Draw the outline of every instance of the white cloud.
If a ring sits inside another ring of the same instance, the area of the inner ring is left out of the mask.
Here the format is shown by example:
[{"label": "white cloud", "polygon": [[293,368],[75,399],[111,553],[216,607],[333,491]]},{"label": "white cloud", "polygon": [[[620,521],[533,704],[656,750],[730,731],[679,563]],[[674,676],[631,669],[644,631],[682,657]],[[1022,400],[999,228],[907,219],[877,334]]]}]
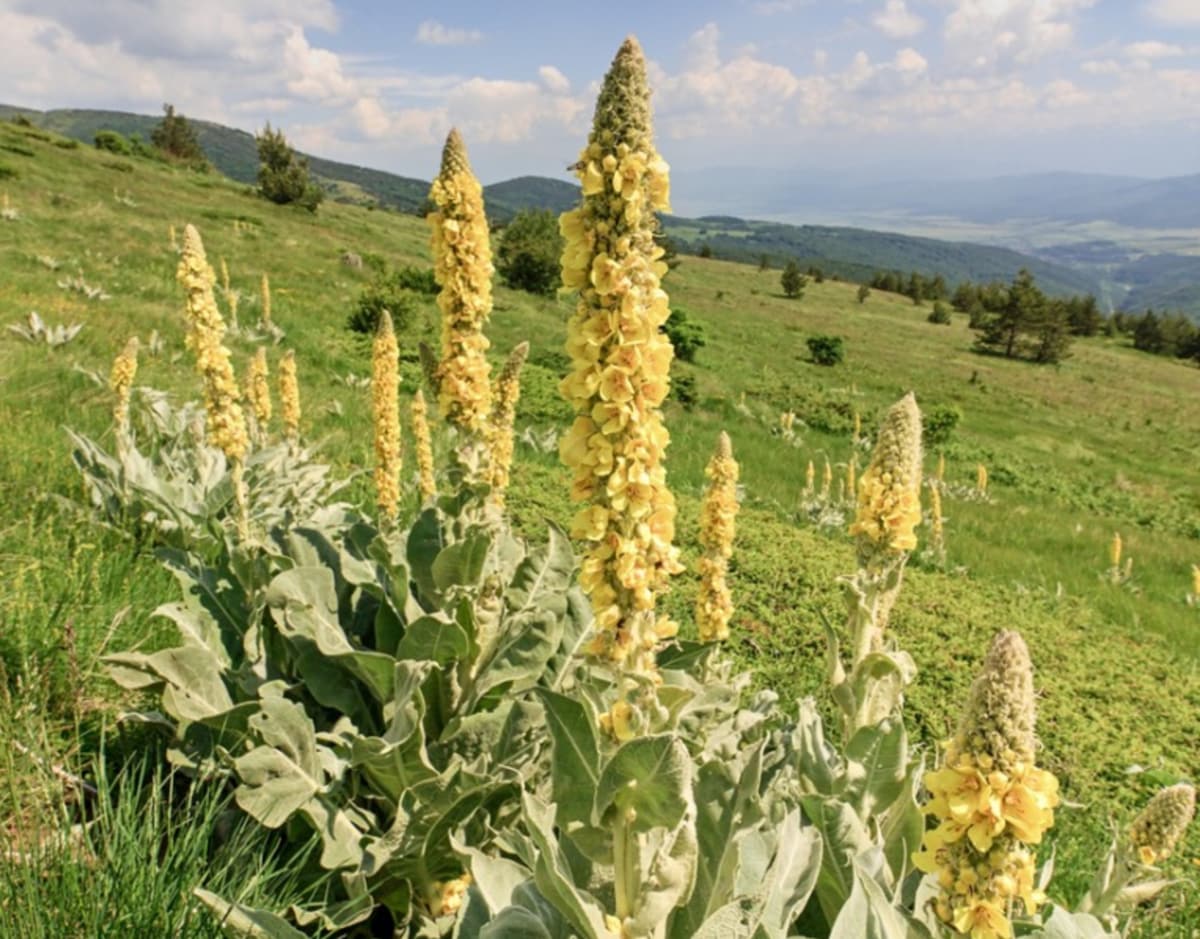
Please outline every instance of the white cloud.
[{"label": "white cloud", "polygon": [[1152,60],[1180,56],[1184,54],[1183,48],[1177,45],[1165,43],[1157,40],[1151,40],[1132,43],[1125,46],[1123,52],[1129,59]]},{"label": "white cloud", "polygon": [[945,21],[942,33],[953,62],[975,68],[1012,71],[1071,45],[1074,37],[1074,18],[1077,13],[1092,6],[1096,0],[954,0],[954,8]]},{"label": "white cloud", "polygon": [[770,16],[795,12],[811,3],[811,0],[761,0],[753,4],[754,13],[764,16]]},{"label": "white cloud", "polygon": [[544,65],[539,68],[538,73],[542,82],[549,91],[559,94],[564,94],[570,91],[570,83],[566,76],[556,67],[549,65]]},{"label": "white cloud", "polygon": [[1149,14],[1154,18],[1173,25],[1192,26],[1200,26],[1200,5],[1194,0],[1152,0],[1146,7]]},{"label": "white cloud", "polygon": [[887,0],[885,5],[872,19],[872,23],[889,38],[896,39],[910,38],[917,35],[924,29],[925,23],[923,19],[908,9],[905,0]]},{"label": "white cloud", "polygon": [[415,38],[418,43],[437,46],[450,45],[465,45],[477,43],[483,40],[484,36],[479,30],[449,27],[433,20],[426,20],[419,25]]},{"label": "white cloud", "polygon": [[897,52],[894,61],[894,67],[901,73],[907,75],[919,75],[925,73],[928,69],[928,60],[913,48],[909,47]]},{"label": "white cloud", "polygon": [[297,97],[318,103],[336,104],[356,95],[356,86],[344,74],[339,56],[331,51],[315,48],[310,45],[302,29],[295,27],[283,44],[283,64],[286,76],[286,89]]},{"label": "white cloud", "polygon": [[691,35],[686,42],[684,48],[684,66],[686,71],[713,71],[720,67],[719,44],[720,32],[715,22],[709,22]]}]

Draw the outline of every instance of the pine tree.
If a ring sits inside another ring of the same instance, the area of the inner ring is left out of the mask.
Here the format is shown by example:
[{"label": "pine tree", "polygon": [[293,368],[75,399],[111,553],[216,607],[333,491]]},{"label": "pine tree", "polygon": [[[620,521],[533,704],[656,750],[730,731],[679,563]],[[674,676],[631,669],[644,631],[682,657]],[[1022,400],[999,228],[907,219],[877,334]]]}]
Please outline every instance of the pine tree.
[{"label": "pine tree", "polygon": [[256,138],[259,161],[258,179],[260,195],[277,204],[297,204],[314,213],[325,195],[310,177],[307,159],[298,157],[280,130],[272,130],[269,122]]},{"label": "pine tree", "polygon": [[163,105],[164,116],[152,132],[151,139],[154,146],[168,157],[198,167],[207,168],[207,161],[195,130],[185,117],[176,113],[173,104],[167,103]]}]

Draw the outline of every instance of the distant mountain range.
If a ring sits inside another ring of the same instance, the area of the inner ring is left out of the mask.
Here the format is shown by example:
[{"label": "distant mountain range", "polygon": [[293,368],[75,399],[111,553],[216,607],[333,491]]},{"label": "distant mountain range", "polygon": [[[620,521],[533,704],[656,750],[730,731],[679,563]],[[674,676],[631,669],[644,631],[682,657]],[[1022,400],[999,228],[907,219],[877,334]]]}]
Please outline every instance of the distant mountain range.
[{"label": "distant mountain range", "polygon": [[[1183,310],[1200,318],[1200,257],[1183,254],[1146,254],[1114,241],[1100,240],[1036,250],[1036,257],[1003,247],[857,228],[743,220],[748,216],[827,215],[852,212],[953,217],[982,225],[1012,222],[1025,216],[1071,223],[1100,219],[1123,225],[1164,229],[1200,227],[1200,175],[1158,180],[1065,173],[1007,177],[992,180],[856,184],[794,172],[713,170],[675,173],[674,187],[685,207],[716,213],[697,218],[667,217],[665,229],[684,251],[695,253],[706,245],[719,257],[756,261],[764,254],[776,265],[790,257],[849,279],[865,279],[879,269],[941,273],[951,285],[961,280],[1009,280],[1021,266],[1029,268],[1049,294],[1093,293],[1112,308],[1141,309],[1147,306]],[[404,212],[421,212],[429,191],[428,181],[307,155],[312,173],[336,200],[380,205]],[[22,114],[40,126],[88,143],[104,129],[148,139],[160,118],[117,111],[66,109],[44,112],[0,104],[0,119]],[[525,175],[484,187],[489,217],[503,223],[526,207],[562,211],[578,202],[578,188],[568,181]],[[211,122],[193,119],[204,152],[219,171],[240,182],[254,183],[258,167],[254,135]]]}]

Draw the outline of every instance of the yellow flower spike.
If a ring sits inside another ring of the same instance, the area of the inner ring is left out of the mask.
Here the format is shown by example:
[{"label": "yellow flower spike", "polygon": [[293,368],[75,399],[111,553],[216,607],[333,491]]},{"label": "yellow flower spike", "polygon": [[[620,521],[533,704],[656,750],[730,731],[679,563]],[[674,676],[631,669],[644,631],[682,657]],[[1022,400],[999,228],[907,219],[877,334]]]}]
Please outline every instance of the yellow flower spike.
[{"label": "yellow flower spike", "polygon": [[391,522],[397,515],[399,503],[399,481],[401,466],[401,446],[398,391],[399,381],[399,349],[390,314],[386,310],[381,313],[373,345],[371,390],[373,411],[375,464],[374,475],[377,503],[381,518]]},{"label": "yellow flower spike", "polygon": [[247,399],[261,430],[265,431],[273,411],[269,382],[269,369],[265,347],[259,347],[251,361],[247,374]]},{"label": "yellow flower spike", "polygon": [[856,516],[848,531],[856,536],[860,566],[870,567],[878,560],[912,551],[916,546],[915,528],[920,520],[921,446],[921,416],[914,397],[911,392],[889,409],[880,428],[870,463],[858,485]]},{"label": "yellow flower spike", "polygon": [[301,416],[300,396],[294,350],[288,350],[279,361],[278,370],[278,377],[281,415],[284,426],[284,437],[294,448],[299,442],[299,427]]},{"label": "yellow flower spike", "polygon": [[852,455],[847,464],[846,483],[846,487],[847,497],[851,500],[856,499],[857,485],[857,481],[856,477],[857,471],[857,465],[855,457]]},{"label": "yellow flower spike", "polygon": [[669,439],[660,410],[668,390],[672,344],[660,330],[670,313],[668,295],[660,287],[662,249],[654,242],[655,212],[666,209],[668,168],[653,147],[644,56],[632,37],[621,46],[601,87],[590,138],[575,168],[583,188],[582,204],[559,220],[565,243],[562,259],[564,287],[579,291],[577,307],[568,324],[567,350],[572,366],[559,388],[578,416],[560,443],[560,458],[574,473],[571,498],[589,503],[572,528],[584,542],[582,583],[596,613],[590,652],[630,671],[656,676],[655,647],[674,627],[655,614],[656,599],[667,589],[669,577],[681,570],[674,542],[676,503],[666,484],[664,456]]},{"label": "yellow flower spike", "polygon": [[1170,856],[1194,817],[1196,805],[1196,790],[1191,784],[1180,783],[1162,789],[1154,796],[1134,821],[1130,831],[1130,840],[1141,863],[1148,865],[1157,864]]},{"label": "yellow flower spike", "polygon": [[805,476],[805,494],[813,493],[815,480],[815,469],[814,462],[810,459],[807,464]]},{"label": "yellow flower spike", "polygon": [[939,452],[938,459],[936,467],[935,476],[936,481],[939,486],[944,482],[946,465],[944,452]]},{"label": "yellow flower spike", "polygon": [[137,373],[139,342],[136,337],[131,337],[113,362],[109,380],[109,386],[115,397],[113,409],[114,422],[120,439],[128,432],[130,399],[133,383]]},{"label": "yellow flower spike", "polygon": [[429,502],[436,494],[436,490],[431,435],[428,419],[427,405],[422,390],[418,388],[411,403],[411,418],[416,447],[416,458],[418,466],[419,491],[422,502]]},{"label": "yellow flower spike", "polygon": [[169,246],[172,251],[178,251],[179,249],[175,225],[170,223],[168,232],[169,236]]},{"label": "yellow flower spike", "polygon": [[1121,536],[1119,532],[1115,532],[1109,546],[1109,553],[1110,567],[1114,568],[1119,568],[1121,561],[1123,544]]},{"label": "yellow flower spike", "polygon": [[926,774],[924,782],[928,797],[924,810],[940,823],[924,833],[921,849],[912,856],[917,869],[936,876],[940,892],[934,906],[940,918],[965,936],[1006,937],[1013,935],[1007,913],[1019,901],[1031,915],[1045,899],[1035,885],[1035,858],[1030,846],[1038,844],[1053,822],[1053,809],[1060,803],[1056,777],[1034,765],[1034,704],[1032,666],[1023,640],[1014,632],[1002,632],[996,636],[975,682],[958,731],[946,749],[941,767]]},{"label": "yellow flower spike", "polygon": [[488,433],[490,456],[490,469],[491,501],[498,506],[504,506],[505,494],[509,484],[514,448],[514,423],[520,392],[520,374],[529,352],[529,342],[522,342],[512,350],[495,384],[492,394],[492,410]]},{"label": "yellow flower spike", "polygon": [[227,297],[230,313],[230,326],[236,334],[239,328],[238,317],[238,311],[240,296],[236,291],[231,291]]},{"label": "yellow flower spike", "polygon": [[942,513],[942,506],[940,488],[936,483],[930,486],[930,536],[931,548],[940,555],[944,552],[944,521]]},{"label": "yellow flower spike", "polygon": [[832,467],[827,457],[824,464],[822,480],[821,498],[827,501],[830,494],[833,476],[832,471]]},{"label": "yellow flower spike", "polygon": [[185,343],[195,356],[197,370],[203,379],[208,438],[232,461],[242,462],[249,444],[244,415],[239,403],[240,393],[231,363],[229,350],[222,345],[226,328],[213,296],[214,274],[206,258],[201,238],[195,227],[189,224],[185,228],[182,253],[178,269],[177,278],[186,291],[186,310],[189,328]]},{"label": "yellow flower spike", "polygon": [[265,271],[261,277],[260,289],[261,301],[261,317],[263,324],[268,326],[272,324],[271,293],[268,275]]},{"label": "yellow flower spike", "polygon": [[981,495],[986,495],[988,484],[988,472],[986,467],[982,462],[977,465],[976,491]]},{"label": "yellow flower spike", "polygon": [[222,288],[224,295],[228,298],[231,291],[229,271],[225,258],[223,256],[220,260],[220,265]]},{"label": "yellow flower spike", "polygon": [[861,418],[859,413],[856,408],[853,412],[853,432],[852,441],[856,446],[861,437]]},{"label": "yellow flower spike", "polygon": [[483,441],[491,408],[490,366],[485,355],[490,344],[482,332],[492,312],[491,280],[493,272],[487,220],[484,213],[482,189],[470,166],[459,131],[453,129],[446,140],[440,173],[433,183],[430,196],[435,208],[429,215],[435,277],[441,288],[437,300],[442,316],[442,350],[438,370],[439,406],[442,417],[466,435],[469,441]]},{"label": "yellow flower spike", "polygon": [[729,436],[724,431],[719,435],[717,448],[706,469],[709,482],[701,507],[699,540],[704,552],[699,564],[701,579],[695,614],[701,642],[710,642],[729,638],[729,624],[733,610],[731,593],[727,582],[728,564],[735,534],[735,520],[738,508],[736,489],[739,467],[733,456]]}]

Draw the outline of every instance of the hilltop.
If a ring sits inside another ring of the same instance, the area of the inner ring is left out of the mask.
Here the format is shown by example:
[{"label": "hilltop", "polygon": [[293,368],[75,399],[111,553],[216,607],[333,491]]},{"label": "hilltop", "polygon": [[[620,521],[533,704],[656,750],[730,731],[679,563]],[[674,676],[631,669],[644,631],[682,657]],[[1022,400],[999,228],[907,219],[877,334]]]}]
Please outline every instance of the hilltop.
[{"label": "hilltop", "polygon": [[[839,478],[852,458],[866,459],[849,441],[856,411],[869,433],[890,402],[912,389],[930,423],[950,424],[944,442],[929,445],[927,471],[942,451],[947,460],[947,565],[916,558],[892,622],[920,669],[911,700],[912,734],[927,747],[945,738],[988,637],[998,628],[1021,628],[1037,662],[1044,755],[1074,804],[1054,831],[1058,857],[1054,891],[1078,896],[1108,841],[1109,812],[1123,820],[1158,784],[1200,774],[1195,741],[1200,732],[1200,609],[1184,604],[1191,564],[1200,562],[1200,432],[1194,419],[1200,369],[1139,353],[1115,339],[1080,340],[1072,357],[1056,369],[977,355],[963,317],[944,327],[925,322],[929,308],[877,290],[861,305],[847,283],[811,283],[800,302],[781,296],[778,272],[730,261],[686,257],[664,282],[673,303],[705,331],[696,362],[675,364],[676,397],[668,407],[670,484],[680,498],[680,542],[692,564],[703,469],[718,431],[728,430],[741,466],[744,497],[732,578],[736,607],[732,653],[788,703],[820,686],[824,667],[821,616],[837,624],[843,611],[835,577],[854,566],[843,514],[815,522],[799,505],[806,462],[830,459]],[[91,722],[123,706],[96,663],[102,650],[162,644],[168,625],[150,614],[176,590],[146,549],[94,524],[80,499],[64,425],[109,443],[109,394],[86,374],[104,375],[127,336],[159,333],[163,351],[145,357],[137,382],[195,397],[196,387],[183,346],[170,226],[199,225],[212,260],[225,259],[250,320],[261,273],[270,273],[275,321],[287,332],[282,347],[296,350],[304,399],[304,434],[351,484],[346,498],[364,499],[363,469],[370,466],[369,396],[358,381],[369,370],[369,342],[345,328],[346,316],[371,273],[342,264],[343,252],[378,253],[392,264],[429,265],[427,227],[411,216],[332,202],[315,215],[265,203],[231,180],[95,151],[52,133],[0,124],[0,183],[15,217],[0,222],[0,324],[14,323],[34,309],[53,324],[83,324],[78,339],[54,351],[5,332],[0,343],[0,521],[11,576],[0,598],[0,662],[8,689],[22,688],[22,710],[50,723],[45,739],[66,749],[73,733],[69,703],[86,695]],[[490,334],[497,360],[525,338],[533,342],[518,414],[518,432],[532,431],[520,449],[510,502],[518,523],[531,532],[568,516],[566,476],[552,445],[568,414],[557,392],[569,298],[537,298],[498,286]],[[1141,936],[1163,936],[1169,924],[1200,924],[1194,894],[1179,892]],[[402,340],[404,394],[421,380],[413,349],[433,329],[431,309]],[[805,340],[819,334],[844,338],[846,363],[825,369],[810,362]],[[1116,530],[1136,564],[1129,583],[1106,581],[1107,547]],[[1195,827],[1167,873],[1188,878],[1200,841]],[[692,573],[679,576],[671,604],[687,610],[696,589]],[[991,470],[987,499],[971,494],[978,463]],[[229,340],[240,369],[255,345],[236,335]],[[778,433],[783,410],[799,415],[795,439]],[[2,734],[0,765],[25,765]],[[75,277],[111,296],[92,300],[70,285]],[[64,623],[71,624],[70,657],[64,651]]]}]

